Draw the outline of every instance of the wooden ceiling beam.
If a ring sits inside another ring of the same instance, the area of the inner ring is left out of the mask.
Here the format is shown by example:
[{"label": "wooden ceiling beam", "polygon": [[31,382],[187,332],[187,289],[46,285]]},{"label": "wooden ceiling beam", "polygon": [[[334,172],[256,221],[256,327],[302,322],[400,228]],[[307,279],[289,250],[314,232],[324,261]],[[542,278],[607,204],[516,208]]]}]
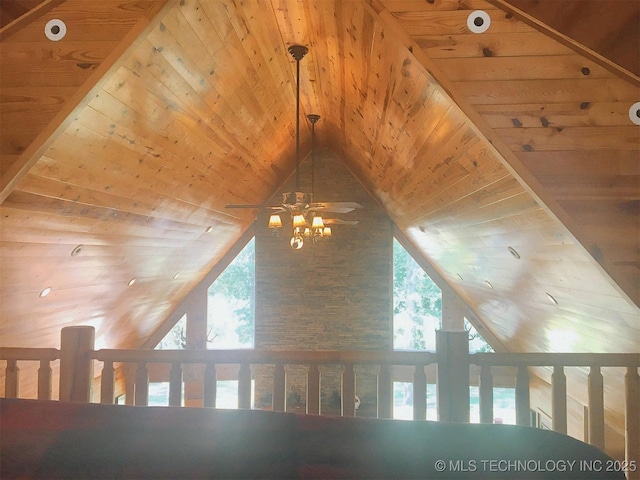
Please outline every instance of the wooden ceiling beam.
[{"label": "wooden ceiling beam", "polygon": [[[62,3],[67,0],[45,0],[40,4],[11,21],[0,29],[0,41],[2,41],[43,15],[45,14]],[[6,8],[12,8],[8,6],[13,2],[5,2],[2,6],[2,11],[4,12]],[[15,16],[15,11],[10,12]]]},{"label": "wooden ceiling beam", "polygon": [[[491,4],[507,12],[541,32],[602,66],[618,76],[640,86],[640,48],[638,42],[638,23],[640,11],[640,3],[632,1],[616,2],[615,9],[604,2],[595,2],[580,0],[565,1],[561,3],[547,0],[546,2],[532,2],[528,0],[486,0]],[[610,34],[613,30],[625,40],[631,41],[607,52],[607,43],[601,36],[615,37]],[[588,16],[595,17],[600,24],[612,23],[594,31],[585,21]],[[563,14],[570,9],[571,15]],[[572,18],[570,25],[565,19]],[[621,25],[616,24],[625,21],[628,23]],[[602,12],[606,12],[605,19]],[[620,14],[621,9],[625,14]]]}]

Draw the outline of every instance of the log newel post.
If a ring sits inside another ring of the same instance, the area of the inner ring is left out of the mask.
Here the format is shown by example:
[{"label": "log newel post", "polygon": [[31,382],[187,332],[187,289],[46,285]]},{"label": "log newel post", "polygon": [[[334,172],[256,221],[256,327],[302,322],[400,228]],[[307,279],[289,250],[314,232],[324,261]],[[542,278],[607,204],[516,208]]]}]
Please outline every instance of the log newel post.
[{"label": "log newel post", "polygon": [[320,373],[318,365],[312,362],[309,366],[307,377],[307,390],[306,409],[306,413],[311,414],[320,414]]},{"label": "log newel post", "polygon": [[342,410],[341,412],[342,416],[355,416],[355,397],[356,393],[355,388],[355,373],[353,365],[354,364],[348,363],[344,365],[342,376],[342,391],[341,400]]},{"label": "log newel post", "polygon": [[516,425],[530,426],[531,421],[530,410],[529,374],[527,365],[518,365],[515,392],[516,414]]},{"label": "log newel post", "polygon": [[567,433],[567,401],[566,378],[564,371],[564,367],[561,365],[554,365],[551,379],[552,383],[552,427],[554,431],[565,434]]},{"label": "log newel post", "polygon": [[378,418],[390,419],[392,417],[393,397],[392,393],[393,389],[392,379],[390,369],[388,364],[381,364],[378,376],[378,383],[377,388],[378,392],[377,405],[377,414]]},{"label": "log newel post", "polygon": [[588,442],[604,451],[605,445],[604,403],[603,378],[601,371],[601,367],[591,365],[588,377]]},{"label": "log newel post", "polygon": [[115,386],[115,372],[112,360],[105,360],[103,363],[103,367],[101,377],[101,384],[100,403],[105,404],[114,404]]},{"label": "log newel post", "polygon": [[16,360],[12,359],[7,360],[7,364],[5,372],[5,398],[19,398],[19,368]]},{"label": "log newel post", "polygon": [[469,339],[467,331],[453,331],[437,330],[436,335],[437,369],[437,400],[439,421],[464,422],[468,423],[470,419],[469,367]]},{"label": "log newel post", "polygon": [[479,390],[479,399],[480,421],[482,423],[493,423],[493,379],[490,365],[483,364],[481,368]]},{"label": "log newel post", "polygon": [[280,363],[276,363],[274,369],[272,399],[273,411],[285,411],[286,405],[286,373],[284,364]]},{"label": "log newel post", "polygon": [[93,326],[74,326],[61,329],[59,396],[61,401],[68,401],[89,403],[91,398],[91,390],[93,378],[93,361],[92,354],[94,350],[95,330]]},{"label": "log newel post", "polygon": [[426,420],[427,397],[426,394],[427,380],[425,372],[425,366],[422,364],[416,364],[413,377],[413,420]]},{"label": "log newel post", "polygon": [[630,468],[626,475],[629,480],[636,480],[640,479],[640,448],[640,379],[637,366],[628,366],[625,378],[625,459],[627,465],[635,464],[636,468],[632,472]]}]

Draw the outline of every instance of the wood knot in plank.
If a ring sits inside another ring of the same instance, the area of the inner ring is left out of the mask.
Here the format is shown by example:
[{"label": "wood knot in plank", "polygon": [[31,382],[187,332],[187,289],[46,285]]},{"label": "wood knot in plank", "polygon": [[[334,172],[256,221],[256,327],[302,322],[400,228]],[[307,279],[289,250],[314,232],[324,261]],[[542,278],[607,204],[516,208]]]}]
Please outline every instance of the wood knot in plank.
[{"label": "wood knot in plank", "polygon": [[483,47],[482,52],[485,57],[493,57],[494,55],[494,54],[491,49],[487,47]]}]

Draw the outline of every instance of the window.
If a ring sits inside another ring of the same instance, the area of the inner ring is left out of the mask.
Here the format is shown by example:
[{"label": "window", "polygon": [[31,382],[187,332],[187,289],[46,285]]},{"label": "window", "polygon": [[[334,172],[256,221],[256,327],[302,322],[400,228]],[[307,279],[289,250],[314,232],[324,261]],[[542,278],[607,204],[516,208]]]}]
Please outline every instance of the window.
[{"label": "window", "polygon": [[465,317],[464,322],[464,329],[468,332],[469,338],[469,353],[489,352],[492,353],[494,352],[493,348],[488,344],[482,336],[469,321]]},{"label": "window", "polygon": [[186,324],[187,316],[185,313],[181,318],[172,328],[158,344],[154,349],[165,350],[186,349]]},{"label": "window", "polygon": [[394,237],[393,245],[393,350],[435,351],[435,331],[441,327],[442,317],[442,296],[441,291],[398,241]]},{"label": "window", "polygon": [[[253,348],[254,342],[255,243],[252,239],[209,288],[207,294],[207,348],[220,349]],[[173,327],[156,347],[156,349],[186,349],[186,331],[187,313]],[[217,382],[216,404],[218,408],[237,408],[237,380],[228,380],[224,379]],[[169,382],[149,382],[149,405],[168,405]],[[184,381],[182,399],[184,404]]]},{"label": "window", "polygon": [[207,330],[207,348],[220,349],[254,348],[255,302],[255,242],[253,238],[208,289]]}]

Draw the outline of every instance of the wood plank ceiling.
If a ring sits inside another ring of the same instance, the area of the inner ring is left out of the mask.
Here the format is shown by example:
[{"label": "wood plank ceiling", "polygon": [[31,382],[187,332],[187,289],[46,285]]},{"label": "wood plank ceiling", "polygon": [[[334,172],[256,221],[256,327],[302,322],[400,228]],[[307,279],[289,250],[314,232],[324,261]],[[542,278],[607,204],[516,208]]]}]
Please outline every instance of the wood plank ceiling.
[{"label": "wood plank ceiling", "polygon": [[[640,97],[637,45],[619,46],[637,35],[638,1],[624,2],[617,14],[601,12],[599,26],[606,31],[606,48],[599,53],[582,45],[578,28],[563,34],[562,8],[549,8],[550,27],[517,9],[527,1],[442,0],[328,1],[285,0],[255,1],[70,0],[45,3],[3,28],[0,58],[0,143],[2,186],[0,345],[58,346],[60,327],[77,324],[96,325],[98,347],[139,347],[252,224],[257,211],[226,211],[226,203],[260,203],[271,197],[294,169],[295,65],[285,49],[296,42],[311,47],[302,64],[302,113],[318,113],[324,118],[317,131],[320,147],[333,149],[397,225],[471,307],[506,350],[518,351],[638,352],[640,341],[639,291],[640,127],[631,121]],[[474,10],[483,10],[491,17],[488,31],[474,34],[466,22]],[[53,18],[66,22],[66,37],[53,43],[44,36],[45,24]],[[309,132],[304,125],[302,151],[309,152]],[[45,286],[53,289],[47,297],[38,298]]]}]

